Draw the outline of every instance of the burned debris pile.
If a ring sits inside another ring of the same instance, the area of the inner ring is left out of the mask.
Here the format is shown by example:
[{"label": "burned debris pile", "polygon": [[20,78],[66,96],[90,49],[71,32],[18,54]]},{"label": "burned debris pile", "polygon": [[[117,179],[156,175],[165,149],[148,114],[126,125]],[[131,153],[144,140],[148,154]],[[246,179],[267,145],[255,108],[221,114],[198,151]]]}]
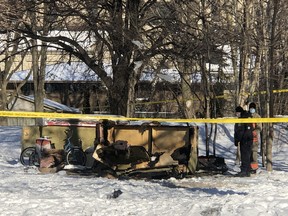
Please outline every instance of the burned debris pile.
[{"label": "burned debris pile", "polygon": [[[208,170],[208,166],[217,171],[222,171],[226,162],[217,160],[223,165],[218,165],[213,162],[211,166],[205,159],[198,156],[198,126],[192,126],[187,123],[170,124],[165,122],[161,123],[157,122],[123,121],[100,120],[88,122],[50,119],[45,121],[44,125],[40,127],[24,127],[23,132],[22,145],[23,149],[28,148],[34,148],[30,145],[38,134],[41,138],[44,135],[50,137],[51,143],[55,143],[55,150],[48,150],[45,155],[40,156],[39,170],[43,172],[56,172],[62,169],[66,170],[68,174],[92,175],[113,178],[171,178],[169,177],[181,178],[195,174],[200,169],[204,169]],[[63,154],[63,142],[67,142],[69,129],[69,141],[72,147],[69,151],[69,159],[68,152]],[[52,154],[62,151],[62,162],[56,157]],[[66,164],[59,169],[59,164]],[[50,156],[47,152],[51,152]],[[85,156],[80,152],[84,152]]]}]

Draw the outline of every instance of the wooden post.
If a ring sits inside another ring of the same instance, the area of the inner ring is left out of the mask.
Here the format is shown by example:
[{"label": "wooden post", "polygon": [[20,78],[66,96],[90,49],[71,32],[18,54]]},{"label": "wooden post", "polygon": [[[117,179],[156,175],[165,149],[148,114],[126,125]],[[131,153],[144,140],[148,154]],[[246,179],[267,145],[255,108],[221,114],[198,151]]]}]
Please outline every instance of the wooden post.
[{"label": "wooden post", "polygon": [[261,142],[260,151],[262,163],[262,167],[266,167],[266,144],[268,135],[267,134],[268,130],[268,126],[265,122],[263,125],[262,131],[260,133],[260,138]]},{"label": "wooden post", "polygon": [[270,122],[269,127],[268,135],[266,141],[266,169],[267,171],[271,171],[273,170],[272,165],[272,148],[274,133],[273,126]]},{"label": "wooden post", "polygon": [[198,155],[198,134],[199,130],[198,127],[194,127],[193,130],[190,130],[190,136],[191,148],[190,157],[188,163],[188,167],[189,171],[193,174],[197,171]]}]

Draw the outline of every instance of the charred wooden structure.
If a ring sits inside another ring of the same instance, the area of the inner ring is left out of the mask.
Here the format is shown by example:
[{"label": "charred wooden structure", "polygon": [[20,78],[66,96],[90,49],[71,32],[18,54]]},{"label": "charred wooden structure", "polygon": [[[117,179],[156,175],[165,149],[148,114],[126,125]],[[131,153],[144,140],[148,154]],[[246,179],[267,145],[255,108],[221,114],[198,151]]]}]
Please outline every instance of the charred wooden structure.
[{"label": "charred wooden structure", "polygon": [[87,121],[72,119],[68,120],[51,119],[43,121],[43,126],[23,127],[22,142],[22,148],[35,145],[35,141],[38,137],[45,136],[50,138],[54,144],[56,149],[62,149],[64,141],[67,138],[64,132],[68,129],[73,131],[72,140],[77,146],[80,139],[82,147],[85,151],[88,159],[85,168],[93,171],[101,176],[105,175],[109,173],[115,176],[151,177],[176,176],[182,176],[195,173],[197,168],[198,152],[198,128],[187,123],[172,124],[165,122],[147,122],[110,120],[104,119]]}]

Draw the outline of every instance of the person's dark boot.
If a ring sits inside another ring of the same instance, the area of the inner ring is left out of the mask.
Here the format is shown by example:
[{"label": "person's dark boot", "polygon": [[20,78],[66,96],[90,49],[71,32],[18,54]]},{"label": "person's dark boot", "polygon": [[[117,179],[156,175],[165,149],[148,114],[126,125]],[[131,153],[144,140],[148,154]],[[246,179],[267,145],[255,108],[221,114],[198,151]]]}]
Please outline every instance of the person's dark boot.
[{"label": "person's dark boot", "polygon": [[246,172],[242,171],[238,173],[235,175],[238,177],[250,177],[250,172]]}]

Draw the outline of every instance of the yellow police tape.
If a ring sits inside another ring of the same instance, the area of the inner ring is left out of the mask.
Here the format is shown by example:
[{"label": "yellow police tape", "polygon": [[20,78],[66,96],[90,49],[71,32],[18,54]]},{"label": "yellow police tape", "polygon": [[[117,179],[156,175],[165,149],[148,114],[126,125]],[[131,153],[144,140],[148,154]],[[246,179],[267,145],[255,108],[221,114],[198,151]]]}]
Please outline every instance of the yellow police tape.
[{"label": "yellow police tape", "polygon": [[[138,102],[134,103],[137,105],[146,105],[166,103],[172,103],[177,102],[177,100],[164,100],[160,101]],[[248,93],[244,93],[241,95],[245,95],[247,96],[251,95],[266,94],[266,91],[259,91],[261,92],[256,92],[252,94]],[[288,93],[288,89],[281,89],[277,90],[274,90],[271,92],[276,93]],[[225,94],[227,95],[219,95],[214,97],[218,99],[224,98],[225,99],[233,97],[231,96],[233,95],[229,95]],[[190,100],[198,100],[200,99],[195,97],[193,98],[184,100],[178,99],[178,101],[182,102],[184,102]]]},{"label": "yellow police tape", "polygon": [[231,118],[199,119],[177,119],[155,118],[128,118],[120,116],[112,115],[99,115],[79,114],[57,113],[35,112],[27,112],[5,111],[0,111],[0,117],[6,117],[29,118],[41,118],[66,119],[70,119],[93,120],[100,120],[105,119],[109,120],[132,121],[151,121],[166,122],[185,123],[189,122],[190,123],[275,123],[288,122],[288,118],[284,117],[272,118],[247,118],[243,119],[239,118]]}]

